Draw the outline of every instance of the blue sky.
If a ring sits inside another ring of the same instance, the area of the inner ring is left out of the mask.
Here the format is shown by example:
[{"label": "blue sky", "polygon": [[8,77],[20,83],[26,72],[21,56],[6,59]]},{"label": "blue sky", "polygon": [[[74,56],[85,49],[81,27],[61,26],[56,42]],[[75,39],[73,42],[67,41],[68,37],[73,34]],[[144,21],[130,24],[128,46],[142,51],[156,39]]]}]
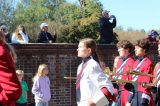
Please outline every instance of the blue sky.
[{"label": "blue sky", "polygon": [[[109,10],[111,15],[112,14],[115,15],[117,19],[117,26],[121,26],[125,29],[131,28],[136,29],[145,29],[143,30],[148,31],[152,29],[159,30],[160,30],[160,0],[98,0],[102,3],[104,10]],[[66,0],[73,3],[79,3],[78,0]]]}]

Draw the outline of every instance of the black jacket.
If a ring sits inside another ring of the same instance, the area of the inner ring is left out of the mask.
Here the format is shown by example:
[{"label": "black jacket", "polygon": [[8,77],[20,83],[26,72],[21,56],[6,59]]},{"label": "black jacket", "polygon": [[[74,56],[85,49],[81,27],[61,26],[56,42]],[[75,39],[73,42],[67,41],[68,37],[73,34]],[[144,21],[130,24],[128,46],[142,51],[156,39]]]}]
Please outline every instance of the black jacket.
[{"label": "black jacket", "polygon": [[38,33],[36,41],[38,43],[49,43],[51,40],[53,44],[56,40],[57,36],[56,35],[52,36],[49,32],[40,31],[42,32]]},{"label": "black jacket", "polygon": [[109,43],[114,42],[113,29],[115,26],[116,28],[116,19],[115,17],[111,23],[109,20],[109,18],[101,17],[99,21],[100,27],[100,41],[103,41],[105,43]]},{"label": "black jacket", "polygon": [[11,36],[9,32],[6,36],[5,34],[5,39],[7,43],[11,43]]}]

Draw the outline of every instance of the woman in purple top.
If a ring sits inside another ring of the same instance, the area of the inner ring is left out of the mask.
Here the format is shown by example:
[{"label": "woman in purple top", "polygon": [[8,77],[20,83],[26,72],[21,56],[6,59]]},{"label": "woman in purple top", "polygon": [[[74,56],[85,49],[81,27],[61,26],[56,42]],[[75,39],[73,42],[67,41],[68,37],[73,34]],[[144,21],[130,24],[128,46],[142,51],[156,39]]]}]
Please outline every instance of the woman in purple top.
[{"label": "woman in purple top", "polygon": [[32,93],[35,95],[35,106],[48,106],[48,101],[49,101],[51,97],[50,86],[50,81],[48,77],[47,76],[48,72],[48,68],[46,64],[43,64],[39,65],[38,71],[36,75],[34,76],[33,81]]}]

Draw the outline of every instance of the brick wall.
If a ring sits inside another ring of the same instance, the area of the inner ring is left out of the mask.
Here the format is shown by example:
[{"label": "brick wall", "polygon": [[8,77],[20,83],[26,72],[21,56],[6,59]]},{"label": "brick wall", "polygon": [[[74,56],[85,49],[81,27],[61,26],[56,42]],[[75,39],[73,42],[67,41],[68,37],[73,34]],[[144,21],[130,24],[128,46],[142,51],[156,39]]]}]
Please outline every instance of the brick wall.
[{"label": "brick wall", "polygon": [[[16,69],[20,69],[24,70],[25,74],[24,80],[26,80],[28,84],[29,88],[28,95],[29,104],[30,103],[34,102],[34,98],[31,92],[32,83],[32,79],[36,72],[39,65],[40,64],[44,63],[48,65],[49,67],[49,76],[51,83],[51,89],[52,97],[50,102],[50,106],[76,106],[75,89],[75,80],[67,80],[63,78],[66,76],[75,77],[76,75],[76,70],[81,61],[80,58],[77,58],[77,53],[76,48],[77,50],[77,44],[66,44],[64,43],[60,44],[56,43],[54,44],[13,44],[14,47],[18,56],[18,60],[16,64]],[[113,61],[115,56],[118,55],[115,45],[98,45],[98,54],[100,58],[100,59],[104,60],[107,65],[112,69]],[[157,53],[156,48],[155,46],[151,48],[150,55],[149,55],[156,64],[157,59],[156,55]]]}]

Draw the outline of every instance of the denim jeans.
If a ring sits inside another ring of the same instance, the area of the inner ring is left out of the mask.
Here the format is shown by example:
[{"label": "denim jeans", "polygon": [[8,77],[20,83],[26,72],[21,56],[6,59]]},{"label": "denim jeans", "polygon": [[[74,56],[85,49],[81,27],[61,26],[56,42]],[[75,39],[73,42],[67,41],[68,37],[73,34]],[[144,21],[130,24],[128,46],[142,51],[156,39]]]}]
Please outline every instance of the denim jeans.
[{"label": "denim jeans", "polygon": [[35,106],[48,106],[48,102],[37,102],[36,101]]}]

